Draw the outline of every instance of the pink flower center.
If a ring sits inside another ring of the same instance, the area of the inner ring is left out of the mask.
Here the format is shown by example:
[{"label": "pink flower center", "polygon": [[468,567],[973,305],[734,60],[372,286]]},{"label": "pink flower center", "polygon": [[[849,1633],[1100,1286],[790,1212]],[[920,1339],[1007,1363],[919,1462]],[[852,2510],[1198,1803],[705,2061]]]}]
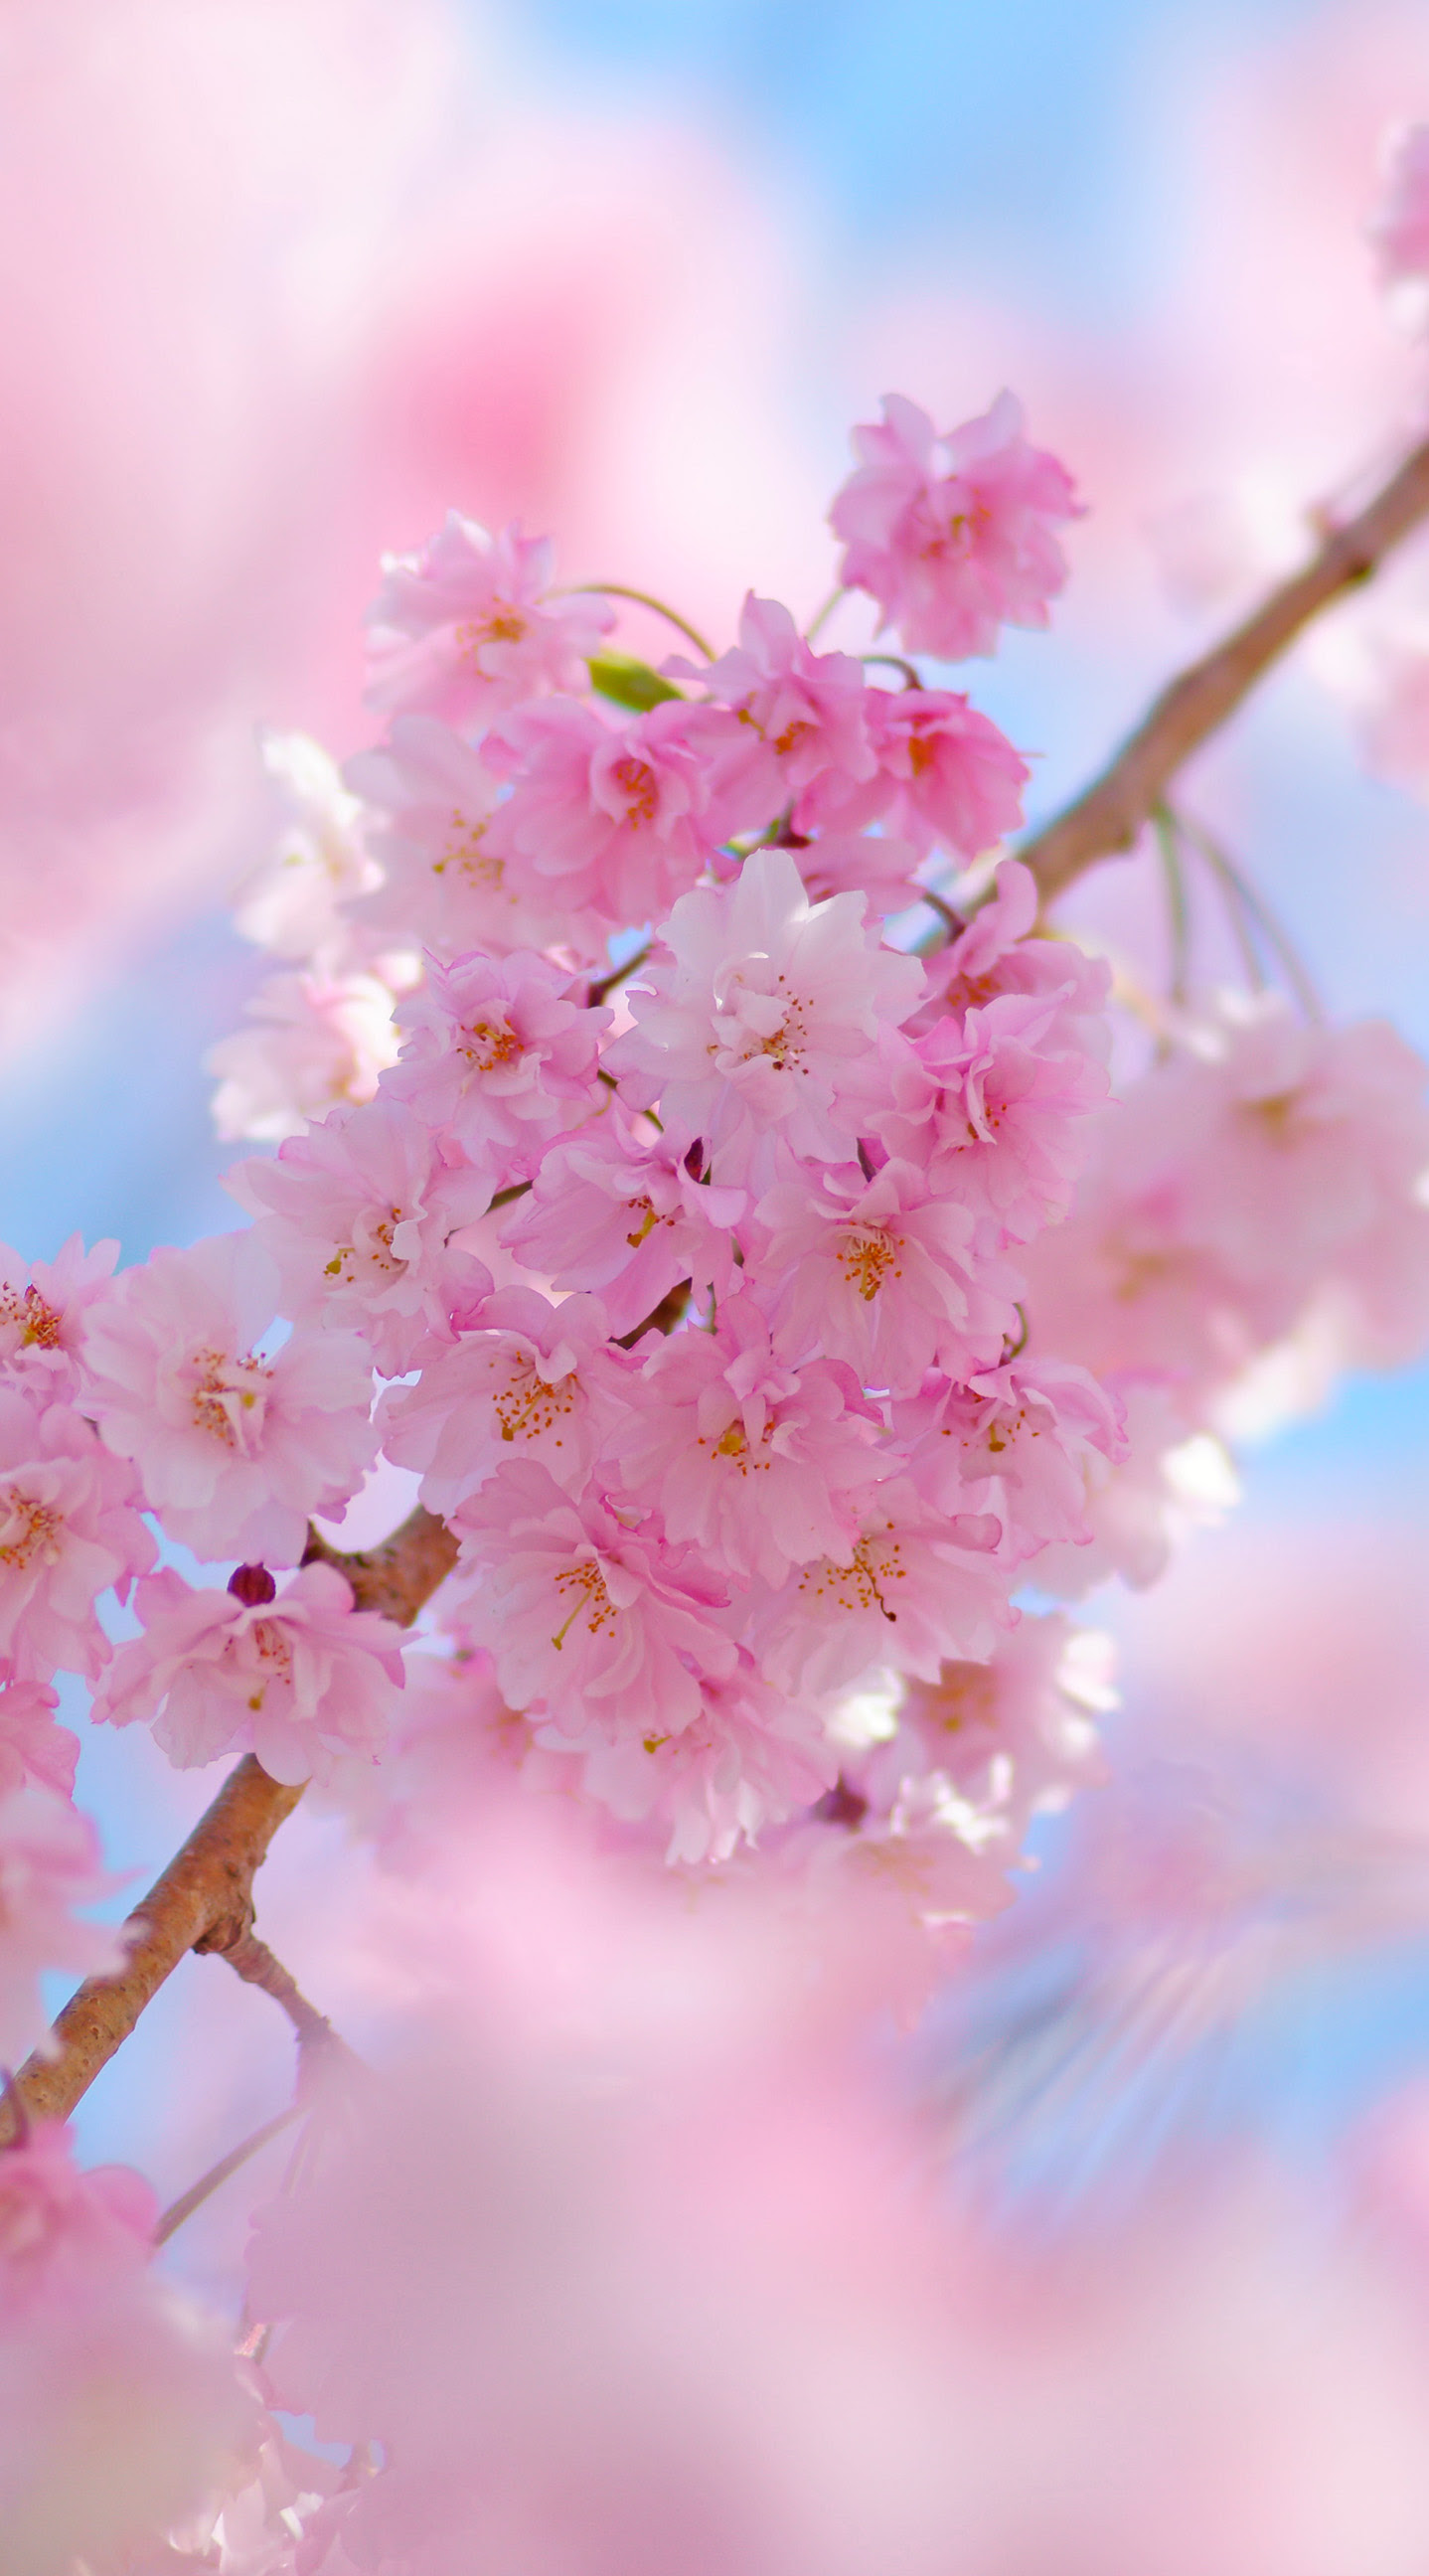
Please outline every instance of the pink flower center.
[{"label": "pink flower center", "polygon": [[458,1048],[476,1071],[486,1073],[519,1057],[522,1051],[521,1039],[502,1021],[490,1022],[483,1019],[471,1024],[462,1032],[465,1042]]},{"label": "pink flower center", "polygon": [[648,764],[631,755],[626,755],[614,764],[613,777],[626,803],[626,823],[631,829],[653,822],[658,812],[659,792],[655,774]]},{"label": "pink flower center", "polygon": [[444,855],[432,863],[432,872],[440,877],[449,867],[458,870],[472,886],[483,885],[494,888],[502,883],[505,863],[500,858],[482,851],[480,847],[486,828],[485,821],[472,822],[455,809],[450,818],[451,837]]},{"label": "pink flower center", "polygon": [[573,1604],[563,1624],[550,1641],[557,1651],[563,1651],[566,1637],[577,1620],[584,1617],[592,1638],[614,1622],[618,1612],[609,1597],[600,1565],[594,1558],[588,1558],[562,1570],[555,1575],[555,1586],[562,1600],[574,1593]]},{"label": "pink flower center", "polygon": [[47,1304],[34,1284],[30,1283],[21,1294],[8,1285],[0,1289],[0,1319],[19,1328],[21,1348],[36,1346],[49,1351],[61,1347],[63,1315]]},{"label": "pink flower center", "polygon": [[860,1539],[848,1564],[836,1565],[827,1559],[807,1569],[800,1578],[799,1591],[812,1599],[846,1611],[862,1613],[874,1608],[891,1624],[896,1624],[897,1613],[889,1608],[883,1588],[891,1582],[907,1580],[898,1544],[876,1534]]},{"label": "pink flower center", "polygon": [[275,1373],[251,1353],[232,1358],[212,1349],[200,1349],[191,1355],[189,1367],[195,1373],[189,1402],[194,1426],[232,1449],[247,1453],[261,1438],[266,1402],[264,1389]]},{"label": "pink flower center", "polygon": [[493,1403],[503,1442],[537,1439],[553,1429],[557,1423],[574,1413],[579,1382],[574,1373],[552,1384],[543,1379],[530,1360],[514,1360],[505,1386],[494,1393]]},{"label": "pink flower center", "polygon": [[456,629],[456,644],[463,657],[478,664],[482,648],[488,644],[523,641],[528,631],[528,621],[521,611],[511,604],[497,599],[485,619],[462,622]]},{"label": "pink flower center", "polygon": [[903,1275],[898,1256],[902,1248],[898,1240],[881,1231],[864,1229],[850,1229],[844,1234],[838,1256],[839,1265],[847,1282],[864,1302],[873,1302],[890,1273],[896,1280]]}]

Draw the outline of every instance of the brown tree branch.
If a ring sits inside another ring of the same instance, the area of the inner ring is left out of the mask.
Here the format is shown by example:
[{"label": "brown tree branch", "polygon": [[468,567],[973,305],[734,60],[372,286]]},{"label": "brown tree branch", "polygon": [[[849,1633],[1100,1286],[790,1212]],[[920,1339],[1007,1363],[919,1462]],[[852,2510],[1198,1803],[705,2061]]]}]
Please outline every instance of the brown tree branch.
[{"label": "brown tree branch", "polygon": [[1100,776],[1074,801],[1022,845],[1018,855],[1037,877],[1044,902],[1051,900],[1094,861],[1132,849],[1177,770],[1233,714],[1253,685],[1315,615],[1375,572],[1385,555],[1429,515],[1429,445],[1429,439],[1414,449],[1379,493],[1355,516],[1329,533],[1310,563],[1275,590],[1249,618],[1213,650],[1170,682]]},{"label": "brown tree branch", "polygon": [[[125,1966],[112,1977],[87,1980],[64,2008],[50,2034],[55,2053],[30,2057],[0,2108],[0,2145],[16,2136],[18,2107],[33,2118],[66,2118],[129,2033],[155,1992],[190,1949],[227,1952],[240,1972],[273,1993],[304,2035],[303,2015],[327,2028],[278,1961],[253,1936],[253,1880],[276,1830],[303,1795],[303,1786],[274,1782],[251,1754],[238,1764],[201,1820],[125,1924],[130,1943]],[[357,1607],[379,1611],[407,1626],[456,1561],[457,1542],[440,1520],[420,1508],[380,1547],[342,1556],[313,1531],[304,1560],[331,1563],[349,1580]]]}]

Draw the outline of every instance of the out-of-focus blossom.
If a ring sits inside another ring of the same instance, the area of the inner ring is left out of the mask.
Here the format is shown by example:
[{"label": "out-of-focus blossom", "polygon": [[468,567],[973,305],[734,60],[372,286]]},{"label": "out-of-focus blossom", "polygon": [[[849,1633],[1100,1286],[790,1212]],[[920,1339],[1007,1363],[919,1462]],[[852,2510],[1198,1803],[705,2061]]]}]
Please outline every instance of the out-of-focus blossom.
[{"label": "out-of-focus blossom", "polygon": [[205,1055],[205,1070],[219,1079],[212,1110],[221,1139],[281,1142],[337,1107],[357,1105],[372,1099],[382,1071],[397,1060],[401,1041],[393,1022],[393,991],[375,975],[357,971],[331,979],[310,973],[270,977],[246,1005],[257,1025],[221,1040]]},{"label": "out-of-focus blossom", "polygon": [[1001,623],[1045,627],[1049,601],[1064,585],[1068,569],[1051,527],[1078,511],[1070,478],[1056,458],[1027,444],[1016,398],[1003,392],[988,413],[940,437],[930,416],[901,394],[883,397],[883,421],[852,433],[859,468],[836,496],[829,519],[846,548],[840,571],[844,584],[869,590],[908,648],[952,660],[994,650]]},{"label": "out-of-focus blossom", "polygon": [[[124,1942],[111,1928],[81,1921],[74,1910],[104,1898],[115,1883],[101,1865],[94,1826],[63,1796],[30,1784],[0,1797],[0,2067],[18,2069],[32,2049],[47,2046],[49,2022],[39,1983],[45,1971],[70,1971],[76,1978],[117,1970],[125,1956]],[[6,2171],[6,2159],[0,2155],[0,2176]]]},{"label": "out-of-focus blossom", "polygon": [[549,540],[524,538],[515,522],[495,536],[453,509],[420,555],[385,557],[382,586],[369,613],[372,702],[484,728],[502,711],[545,690],[580,692],[589,682],[585,662],[614,622],[614,610],[596,597],[551,595],[552,549]]}]

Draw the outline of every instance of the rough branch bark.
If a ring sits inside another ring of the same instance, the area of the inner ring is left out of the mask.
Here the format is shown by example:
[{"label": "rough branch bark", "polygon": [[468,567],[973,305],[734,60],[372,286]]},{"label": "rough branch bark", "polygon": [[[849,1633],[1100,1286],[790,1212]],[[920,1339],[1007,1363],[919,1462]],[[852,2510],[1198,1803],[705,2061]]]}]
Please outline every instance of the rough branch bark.
[{"label": "rough branch bark", "polygon": [[1215,649],[1170,682],[1105,770],[1082,795],[1022,845],[1018,854],[1037,876],[1044,901],[1049,901],[1096,860],[1131,849],[1179,767],[1230,717],[1263,673],[1316,614],[1373,573],[1387,553],[1429,514],[1429,446],[1428,439],[1411,453],[1382,490],[1357,515],[1330,533],[1309,565],[1275,590],[1253,614]]},{"label": "rough branch bark", "polygon": [[[303,1787],[277,1783],[250,1754],[239,1763],[189,1838],[130,1916],[126,1928],[133,1936],[125,1966],[115,1977],[87,1981],[64,2008],[52,2030],[58,2054],[32,2057],[16,2078],[14,2093],[24,2113],[33,2118],[66,2117],[130,2032],[146,2004],[190,1949],[236,1954],[240,1972],[252,1975],[254,1961],[272,1959],[252,1938],[254,1876],[278,1827],[301,1799]],[[332,1563],[347,1577],[359,1608],[378,1610],[407,1626],[456,1560],[457,1542],[441,1521],[420,1508],[378,1548],[340,1555],[313,1532],[305,1559]],[[15,2134],[15,2102],[0,2103],[0,2144]],[[275,1960],[271,1969],[284,1986],[280,1999],[290,2012],[298,1991]]]}]

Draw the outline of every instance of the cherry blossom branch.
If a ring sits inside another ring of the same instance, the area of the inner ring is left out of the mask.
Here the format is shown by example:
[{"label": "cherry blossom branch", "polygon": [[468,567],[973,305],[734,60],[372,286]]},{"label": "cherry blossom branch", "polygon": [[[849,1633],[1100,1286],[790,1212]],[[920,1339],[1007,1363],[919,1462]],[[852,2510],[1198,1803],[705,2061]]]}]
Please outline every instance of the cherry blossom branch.
[{"label": "cherry blossom branch", "polygon": [[1429,515],[1429,444],[1427,439],[1412,451],[1381,491],[1357,515],[1329,533],[1311,562],[1272,592],[1257,610],[1212,651],[1171,681],[1100,776],[1074,801],[1022,845],[1018,855],[1033,871],[1048,902],[1094,862],[1132,849],[1179,768],[1232,715],[1260,677],[1318,612],[1373,575],[1386,554]]},{"label": "cherry blossom branch", "polygon": [[[124,1926],[129,1945],[125,1966],[114,1976],[87,1980],[63,2009],[51,2032],[51,2054],[30,2057],[0,2107],[0,2145],[16,2136],[22,2113],[34,2118],[65,2118],[130,2033],[147,2003],[190,1949],[229,1954],[238,1972],[276,1996],[304,2038],[328,2027],[277,1960],[253,1936],[253,1878],[279,1825],[299,1803],[304,1786],[275,1782],[250,1754],[238,1764],[203,1817]],[[332,1563],[349,1581],[359,1609],[377,1610],[407,1626],[456,1561],[457,1543],[443,1522],[419,1507],[385,1542],[373,1549],[341,1554],[312,1531],[304,1560]]]}]

